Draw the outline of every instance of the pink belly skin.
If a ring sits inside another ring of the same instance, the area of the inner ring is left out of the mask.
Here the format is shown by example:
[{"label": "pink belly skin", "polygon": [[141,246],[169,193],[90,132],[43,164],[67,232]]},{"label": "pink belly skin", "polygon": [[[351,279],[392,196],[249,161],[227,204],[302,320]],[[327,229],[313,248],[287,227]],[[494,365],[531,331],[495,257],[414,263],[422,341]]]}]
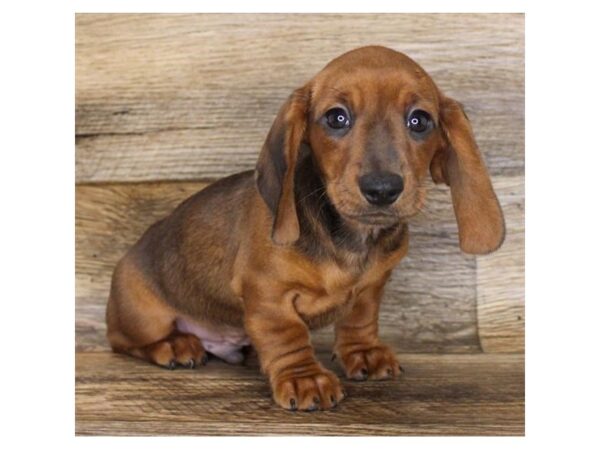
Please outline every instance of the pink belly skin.
[{"label": "pink belly skin", "polygon": [[251,345],[250,341],[244,330],[228,327],[217,327],[199,323],[190,319],[177,318],[176,323],[176,327],[181,332],[195,335],[200,339],[205,350],[231,364],[240,364],[244,359],[241,349],[241,347]]}]

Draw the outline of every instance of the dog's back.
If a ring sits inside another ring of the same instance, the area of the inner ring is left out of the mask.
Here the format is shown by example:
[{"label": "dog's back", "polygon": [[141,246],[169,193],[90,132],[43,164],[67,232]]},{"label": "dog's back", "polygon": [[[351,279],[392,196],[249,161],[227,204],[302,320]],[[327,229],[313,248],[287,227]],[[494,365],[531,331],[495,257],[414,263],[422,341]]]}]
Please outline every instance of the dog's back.
[{"label": "dog's back", "polygon": [[[240,222],[241,214],[255,190],[252,170],[233,175],[215,182],[183,202],[166,218],[152,226],[132,248],[131,253],[150,279],[156,280],[169,304],[192,317],[207,318],[214,322],[242,326],[241,303],[231,289],[232,267],[240,240]],[[217,302],[220,308],[212,307]]]}]

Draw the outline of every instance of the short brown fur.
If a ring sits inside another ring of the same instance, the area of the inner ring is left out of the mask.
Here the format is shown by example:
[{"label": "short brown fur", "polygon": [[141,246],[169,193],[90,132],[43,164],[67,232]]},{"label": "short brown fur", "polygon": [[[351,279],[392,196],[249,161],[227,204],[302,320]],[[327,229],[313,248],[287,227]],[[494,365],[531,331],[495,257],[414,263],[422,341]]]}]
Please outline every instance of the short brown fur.
[{"label": "short brown fur", "polygon": [[[202,340],[177,329],[177,320],[183,319],[214,330],[245,330],[259,356],[262,369],[269,378],[275,402],[287,409],[329,409],[345,397],[340,380],[316,360],[308,330],[335,323],[335,356],[349,378],[358,380],[394,378],[402,372],[393,350],[378,339],[377,316],[384,286],[392,270],[408,251],[408,219],[423,209],[426,193],[423,182],[427,176],[450,185],[459,231],[461,248],[468,253],[487,253],[499,248],[505,235],[502,213],[468,121],[458,102],[444,96],[423,69],[405,55],[387,48],[373,46],[353,50],[332,61],[306,85],[293,92],[276,117],[254,170],[224,178],[184,201],[170,216],[151,226],[115,268],[107,311],[108,337],[113,349],[171,368],[177,365],[192,367],[206,361]],[[399,199],[385,208],[367,203],[357,182],[362,175],[387,170],[401,175],[405,184]],[[406,128],[406,114],[417,107],[428,112],[435,127],[426,137],[417,139]],[[334,135],[322,118],[329,109],[341,106],[352,111],[353,123],[345,135]]]}]

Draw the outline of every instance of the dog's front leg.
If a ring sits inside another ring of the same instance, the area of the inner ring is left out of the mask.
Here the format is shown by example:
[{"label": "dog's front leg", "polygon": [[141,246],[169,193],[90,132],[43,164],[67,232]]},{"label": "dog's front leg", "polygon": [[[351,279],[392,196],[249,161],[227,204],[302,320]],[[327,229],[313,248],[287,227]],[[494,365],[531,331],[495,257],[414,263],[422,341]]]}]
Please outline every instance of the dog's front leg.
[{"label": "dog's front leg", "polygon": [[379,306],[387,276],[382,282],[365,288],[359,294],[350,312],[339,320],[335,326],[335,335],[334,356],[339,362],[348,378],[360,381],[370,378],[378,380],[392,378],[400,375],[403,371],[393,350],[378,339],[378,324]]},{"label": "dog's front leg", "polygon": [[309,330],[295,308],[294,303],[297,293],[278,291],[271,286],[254,286],[245,290],[245,328],[259,357],[262,370],[268,376],[275,402],[286,409],[297,410],[306,410],[327,409],[335,407],[345,396],[340,381],[336,375],[322,366],[317,360],[310,342]]}]

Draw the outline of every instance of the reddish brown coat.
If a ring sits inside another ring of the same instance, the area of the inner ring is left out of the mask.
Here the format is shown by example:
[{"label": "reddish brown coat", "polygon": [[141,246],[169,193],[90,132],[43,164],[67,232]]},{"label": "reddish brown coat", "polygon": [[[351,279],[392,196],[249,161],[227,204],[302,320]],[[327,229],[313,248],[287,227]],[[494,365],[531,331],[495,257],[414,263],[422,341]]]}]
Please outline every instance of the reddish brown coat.
[{"label": "reddish brown coat", "polygon": [[[213,335],[227,336],[246,330],[272,386],[274,400],[283,407],[294,409],[332,408],[345,396],[339,379],[316,360],[310,342],[309,329],[335,323],[336,336],[334,352],[348,376],[354,379],[395,377],[402,371],[392,350],[378,340],[377,319],[383,288],[394,266],[408,252],[408,220],[423,208],[426,196],[424,181],[427,176],[450,185],[459,231],[461,248],[468,253],[487,253],[499,247],[504,237],[504,219],[469,124],[459,104],[442,94],[425,71],[405,55],[383,47],[363,47],[338,57],[305,85],[297,89],[279,111],[258,160],[256,171],[242,173],[220,180],[182,203],[171,215],[151,227],[115,268],[107,312],[108,336],[112,348],[169,367],[202,363],[206,354],[201,339],[178,328],[182,320]],[[360,176],[383,170],[401,175],[405,186],[398,200],[386,207],[374,206],[365,200],[358,183]],[[413,135],[406,126],[408,114],[418,108],[429,113],[434,126],[424,138]],[[326,112],[340,106],[351,112],[352,125],[347,132],[334,134],[324,121]]]}]

